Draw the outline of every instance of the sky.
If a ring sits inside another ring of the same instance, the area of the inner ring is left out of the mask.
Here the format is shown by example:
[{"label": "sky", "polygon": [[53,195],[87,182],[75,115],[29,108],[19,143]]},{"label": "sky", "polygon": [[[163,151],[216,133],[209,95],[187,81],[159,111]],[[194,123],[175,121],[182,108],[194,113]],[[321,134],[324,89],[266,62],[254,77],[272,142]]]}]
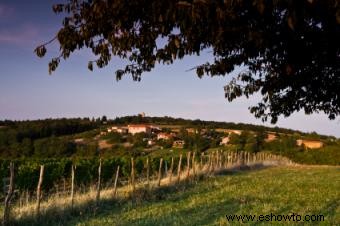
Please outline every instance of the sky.
[{"label": "sky", "polygon": [[[118,116],[133,115],[144,112],[149,116],[167,116],[206,120],[247,123],[270,126],[276,126],[300,130],[306,132],[316,131],[318,133],[340,137],[340,119],[330,120],[323,114],[306,115],[302,112],[296,113],[287,118],[280,117],[277,124],[263,123],[249,112],[248,107],[254,105],[261,99],[258,94],[249,99],[241,98],[230,103],[225,99],[223,86],[228,83],[233,74],[214,78],[206,77],[198,78],[194,71],[188,70],[194,66],[208,61],[212,58],[207,50],[199,57],[187,57],[170,65],[159,65],[151,73],[144,73],[141,82],[135,82],[128,76],[117,82],[113,73],[123,65],[119,59],[113,59],[105,69],[95,69],[91,73],[87,68],[88,61],[94,59],[89,50],[83,50],[74,54],[66,61],[62,60],[56,72],[51,75],[48,74],[48,63],[51,58],[58,55],[57,44],[52,44],[44,58],[38,58],[34,53],[34,47],[53,38],[60,27],[63,17],[52,12],[52,5],[63,0],[0,0],[0,120],[9,119],[18,120],[68,117],[100,117],[105,115],[109,118],[114,118]],[[241,69],[236,69],[235,74]]]}]

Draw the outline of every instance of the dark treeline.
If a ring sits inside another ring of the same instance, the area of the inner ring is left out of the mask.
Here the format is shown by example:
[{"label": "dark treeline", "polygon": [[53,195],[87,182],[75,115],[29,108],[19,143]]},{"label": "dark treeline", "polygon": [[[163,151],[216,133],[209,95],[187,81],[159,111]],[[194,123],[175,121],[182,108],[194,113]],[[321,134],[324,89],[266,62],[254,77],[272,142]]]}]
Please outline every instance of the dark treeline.
[{"label": "dark treeline", "polygon": [[58,149],[64,157],[66,153],[75,148],[73,144],[64,139],[58,137],[62,136],[69,135],[86,131],[92,130],[100,126],[100,120],[91,120],[88,118],[79,118],[69,119],[64,118],[60,119],[51,119],[27,121],[0,121],[0,157],[12,158],[24,156],[30,156],[37,152],[38,157],[43,153],[44,157],[57,157],[52,149]]},{"label": "dark treeline", "polygon": [[98,127],[98,121],[92,121],[88,118],[81,118],[69,119],[64,118],[60,119],[49,119],[28,121],[11,121],[7,120],[3,121],[0,121],[0,126],[4,126],[0,132],[9,134],[14,137],[10,137],[16,140],[16,142],[22,142],[23,139],[28,138],[32,140],[53,136],[59,136],[72,134],[81,132],[93,129]]}]

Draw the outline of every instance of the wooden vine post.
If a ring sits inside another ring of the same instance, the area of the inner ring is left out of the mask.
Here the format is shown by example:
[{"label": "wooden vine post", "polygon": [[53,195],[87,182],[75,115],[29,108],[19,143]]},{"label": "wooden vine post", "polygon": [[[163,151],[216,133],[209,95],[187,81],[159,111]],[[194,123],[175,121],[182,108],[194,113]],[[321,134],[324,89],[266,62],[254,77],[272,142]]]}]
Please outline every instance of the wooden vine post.
[{"label": "wooden vine post", "polygon": [[231,167],[234,163],[234,157],[235,153],[233,152],[231,152],[231,156],[230,163]]},{"label": "wooden vine post", "polygon": [[41,165],[40,168],[40,172],[38,184],[37,189],[37,200],[36,213],[39,218],[40,215],[40,209],[41,195],[42,197],[41,192],[41,187],[43,182],[44,170],[44,165]]},{"label": "wooden vine post", "polygon": [[172,181],[173,170],[174,164],[174,159],[172,156],[170,169],[169,176],[169,183],[173,182]]},{"label": "wooden vine post", "polygon": [[218,168],[219,157],[219,153],[220,152],[216,151],[213,153],[215,154],[214,161],[214,170],[217,170]]},{"label": "wooden vine post", "polygon": [[163,158],[161,158],[160,161],[159,165],[158,178],[158,188],[161,184],[162,172],[162,168]]},{"label": "wooden vine post", "polygon": [[118,178],[119,174],[120,166],[118,165],[116,172],[114,184],[113,194],[113,198],[115,198],[117,194],[117,186]]},{"label": "wooden vine post", "polygon": [[190,162],[191,152],[188,152],[187,155],[187,173],[186,178],[189,179],[190,173]]},{"label": "wooden vine post", "polygon": [[195,158],[196,152],[193,152],[192,161],[193,176],[195,177],[196,175],[196,163]]},{"label": "wooden vine post", "polygon": [[200,158],[200,168],[199,166],[200,170],[203,170],[203,162],[204,152],[202,152]]},{"label": "wooden vine post", "polygon": [[229,153],[227,152],[225,152],[224,155],[224,168],[226,169],[228,166],[229,157]]},{"label": "wooden vine post", "polygon": [[211,158],[211,172],[214,172],[215,170],[215,160],[216,156],[215,158],[215,152],[214,152],[210,155],[212,155]]},{"label": "wooden vine post", "polygon": [[3,224],[5,226],[9,225],[10,209],[10,203],[13,195],[14,189],[14,176],[15,178],[14,172],[15,174],[14,168],[14,164],[12,161],[10,164],[10,175],[9,186],[7,194],[5,200],[4,207]]},{"label": "wooden vine post", "polygon": [[223,158],[224,160],[223,155],[223,154],[221,150],[219,150],[219,168],[222,168],[223,162]]},{"label": "wooden vine post", "polygon": [[147,158],[146,163],[146,169],[147,173],[146,171],[147,176],[146,174],[147,178],[147,187],[150,188],[150,177],[149,179],[150,175],[149,176],[150,172],[149,159],[150,158]]},{"label": "wooden vine post", "polygon": [[101,183],[101,176],[102,164],[102,160],[100,157],[99,161],[98,172],[98,178],[96,192],[96,203],[98,204],[100,200]]},{"label": "wooden vine post", "polygon": [[182,156],[182,154],[180,154],[179,162],[177,172],[177,181],[180,182],[181,170]]},{"label": "wooden vine post", "polygon": [[239,154],[239,158],[238,156],[239,160],[239,166],[243,165],[243,159],[242,154],[243,156],[243,151],[240,151]]},{"label": "wooden vine post", "polygon": [[75,173],[76,166],[74,165],[72,165],[71,168],[71,207],[73,210],[74,202],[74,189]]},{"label": "wooden vine post", "polygon": [[132,156],[131,161],[131,178],[132,192],[135,192],[135,168],[134,159]]},{"label": "wooden vine post", "polygon": [[209,174],[211,170],[211,152],[208,156],[208,162],[207,160],[208,165],[207,170]]}]

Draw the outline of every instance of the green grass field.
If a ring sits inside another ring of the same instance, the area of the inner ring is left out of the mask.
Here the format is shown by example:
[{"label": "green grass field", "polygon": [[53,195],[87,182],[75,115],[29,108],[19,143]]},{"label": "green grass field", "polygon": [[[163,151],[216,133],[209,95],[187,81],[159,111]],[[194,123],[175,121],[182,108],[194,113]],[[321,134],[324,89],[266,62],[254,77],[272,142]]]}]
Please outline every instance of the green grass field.
[{"label": "green grass field", "polygon": [[[312,167],[294,168],[281,168],[277,167],[254,171],[242,172],[226,175],[211,177],[198,182],[180,186],[172,189],[162,191],[160,196],[147,201],[135,203],[130,201],[114,207],[104,206],[100,214],[93,216],[84,215],[70,221],[69,225],[218,225],[239,224],[239,222],[228,222],[225,216],[227,214],[249,214],[264,215],[272,213],[276,215],[281,214],[298,214],[302,216],[307,215],[324,215],[324,222],[310,222],[311,225],[340,225],[340,168],[316,168]],[[280,224],[285,224],[285,222],[263,222],[263,226],[269,223]],[[261,222],[247,222],[251,224],[260,224]]]},{"label": "green grass field", "polygon": [[[209,177],[201,180],[188,182],[175,186],[163,188],[150,194],[134,200],[120,200],[120,202],[105,202],[96,208],[96,214],[91,213],[94,207],[84,209],[79,212],[70,214],[66,217],[53,219],[42,216],[41,221],[34,224],[63,225],[91,225],[95,226],[104,225],[220,225],[284,225],[288,224],[295,225],[340,225],[340,167],[303,167],[278,167],[231,173]],[[266,215],[271,213],[275,215],[290,214],[299,214],[303,219],[299,222],[295,221],[287,222],[283,221],[267,222],[250,222],[228,221],[225,216],[234,214],[241,215],[249,214],[256,215]],[[324,215],[324,221],[303,222],[304,215]],[[24,225],[29,222],[17,222]]]}]

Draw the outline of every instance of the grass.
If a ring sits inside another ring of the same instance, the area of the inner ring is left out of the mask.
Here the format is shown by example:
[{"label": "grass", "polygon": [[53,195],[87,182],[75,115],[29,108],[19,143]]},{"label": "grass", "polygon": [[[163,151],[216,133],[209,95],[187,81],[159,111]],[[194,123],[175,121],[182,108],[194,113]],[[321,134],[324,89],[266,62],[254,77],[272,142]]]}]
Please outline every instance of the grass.
[{"label": "grass", "polygon": [[[238,225],[242,222],[228,222],[225,215],[230,214],[242,215],[247,214],[257,215],[276,214],[298,214],[302,216],[309,215],[324,215],[324,222],[301,222],[296,225],[340,225],[340,167],[313,167],[301,166],[299,167],[277,167],[251,171],[234,172],[205,178],[201,180],[181,183],[175,186],[163,187],[158,190],[147,193],[139,192],[134,199],[127,198],[116,200],[105,199],[97,206],[91,201],[87,202],[73,210],[58,216],[53,216],[53,211],[41,216],[41,220],[37,221],[24,218],[17,222],[18,225],[91,225],[95,226],[104,225],[226,225]],[[247,222],[248,225],[266,225],[271,224],[284,225],[288,222]]]}]

